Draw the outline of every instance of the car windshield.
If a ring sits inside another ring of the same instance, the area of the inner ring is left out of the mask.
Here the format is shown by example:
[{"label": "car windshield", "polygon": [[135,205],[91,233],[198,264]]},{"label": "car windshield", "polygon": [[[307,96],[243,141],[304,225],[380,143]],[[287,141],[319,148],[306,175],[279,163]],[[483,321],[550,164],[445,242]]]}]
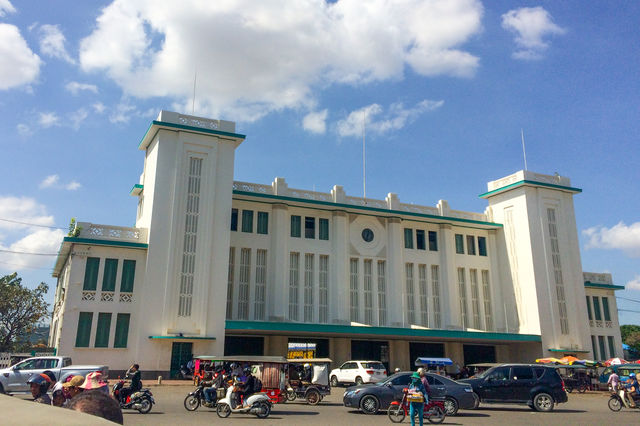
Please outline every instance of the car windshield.
[{"label": "car windshield", "polygon": [[362,364],[363,368],[368,369],[374,369],[385,370],[385,365],[380,362],[362,362]]},{"label": "car windshield", "polygon": [[486,376],[494,371],[496,367],[493,367],[489,369],[475,375],[476,378],[485,378]]}]

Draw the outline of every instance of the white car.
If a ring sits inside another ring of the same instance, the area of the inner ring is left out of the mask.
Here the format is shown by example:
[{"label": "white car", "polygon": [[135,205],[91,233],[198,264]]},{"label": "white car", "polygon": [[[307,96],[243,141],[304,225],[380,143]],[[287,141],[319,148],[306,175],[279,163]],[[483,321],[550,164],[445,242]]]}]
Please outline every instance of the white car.
[{"label": "white car", "polygon": [[330,378],[331,386],[335,387],[341,383],[346,384],[355,383],[356,385],[360,385],[364,383],[375,383],[383,380],[387,378],[387,373],[384,364],[379,361],[347,361],[338,368],[331,371]]}]

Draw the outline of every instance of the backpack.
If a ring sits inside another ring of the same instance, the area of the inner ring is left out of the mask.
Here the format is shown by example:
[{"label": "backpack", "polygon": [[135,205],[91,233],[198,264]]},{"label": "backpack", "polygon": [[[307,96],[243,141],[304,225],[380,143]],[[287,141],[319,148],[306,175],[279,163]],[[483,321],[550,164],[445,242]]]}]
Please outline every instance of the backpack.
[{"label": "backpack", "polygon": [[253,388],[253,392],[256,393],[260,392],[262,389],[262,384],[261,380],[256,377],[257,378],[254,378]]}]

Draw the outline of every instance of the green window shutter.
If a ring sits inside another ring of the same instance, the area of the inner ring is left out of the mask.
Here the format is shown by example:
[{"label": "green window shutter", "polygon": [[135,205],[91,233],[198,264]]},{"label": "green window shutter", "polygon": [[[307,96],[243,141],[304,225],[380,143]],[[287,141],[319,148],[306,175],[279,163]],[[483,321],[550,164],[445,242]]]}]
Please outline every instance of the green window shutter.
[{"label": "green window shutter", "polygon": [[85,273],[84,278],[83,290],[91,291],[95,291],[97,287],[98,272],[99,270],[100,258],[88,257],[86,263]]},{"label": "green window shutter", "polygon": [[587,309],[588,315],[588,319],[590,320],[594,319],[592,317],[591,305],[590,298],[589,296],[586,296]]},{"label": "green window shutter", "polygon": [[437,236],[437,232],[435,231],[428,231],[429,250],[432,251],[438,251]]},{"label": "green window shutter", "polygon": [[408,249],[413,249],[413,230],[409,228],[405,228],[404,231],[404,238],[405,248]]},{"label": "green window shutter", "polygon": [[130,315],[129,313],[117,313],[115,336],[114,343],[114,348],[126,348],[127,346]]},{"label": "green window shutter", "polygon": [[294,237],[299,238],[301,235],[301,217],[292,215],[291,218],[291,234],[290,232],[291,237]]},{"label": "green window shutter", "polygon": [[455,239],[456,253],[459,254],[464,254],[464,236],[461,234],[455,234]]},{"label": "green window shutter", "polygon": [[614,337],[612,336],[607,336],[608,342],[609,347],[610,357],[615,357],[615,350]]},{"label": "green window shutter", "polygon": [[478,247],[479,255],[482,256],[487,256],[486,238],[481,236],[479,236],[478,239]]},{"label": "green window shutter", "polygon": [[251,210],[243,210],[242,213],[242,232],[249,233],[253,232],[253,211]]},{"label": "green window shutter", "polygon": [[266,212],[258,212],[258,222],[257,233],[260,234],[268,234],[268,213]]},{"label": "green window shutter", "polygon": [[600,309],[599,298],[598,296],[592,296],[594,312],[595,320],[600,321],[602,320],[601,311]]},{"label": "green window shutter", "polygon": [[91,330],[93,312],[80,312],[79,316],[75,347],[87,347],[89,346]]},{"label": "green window shutter", "polygon": [[98,318],[95,340],[95,347],[108,347],[110,331],[111,313],[99,313]]},{"label": "green window shutter", "polygon": [[102,291],[111,291],[109,292],[115,291],[116,276],[117,272],[118,264],[118,259],[109,259],[109,258],[105,260],[105,266],[102,285]]},{"label": "green window shutter", "polygon": [[319,239],[322,240],[329,240],[329,220],[327,219],[320,218],[319,221]]},{"label": "green window shutter", "polygon": [[123,264],[123,268],[121,282],[120,292],[133,292],[134,283],[135,275],[135,270],[136,260],[124,260]]},{"label": "green window shutter", "polygon": [[604,318],[605,321],[611,321],[610,311],[609,309],[608,298],[606,297],[602,297],[603,310]]}]

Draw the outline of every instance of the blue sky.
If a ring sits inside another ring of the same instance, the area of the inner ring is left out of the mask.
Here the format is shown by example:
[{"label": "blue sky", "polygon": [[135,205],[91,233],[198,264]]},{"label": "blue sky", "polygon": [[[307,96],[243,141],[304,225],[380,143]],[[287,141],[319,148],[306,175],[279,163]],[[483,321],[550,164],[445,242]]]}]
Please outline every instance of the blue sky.
[{"label": "blue sky", "polygon": [[[520,132],[524,130],[529,171],[567,176],[584,192],[574,197],[584,271],[612,272],[615,284],[628,286],[617,296],[640,301],[640,199],[638,162],[640,125],[639,32],[640,6],[639,2],[413,1],[295,1],[282,5],[275,2],[146,1],[38,2],[0,0],[0,148],[3,170],[0,193],[0,275],[17,270],[31,286],[43,280],[55,288],[51,256],[19,255],[12,252],[56,253],[71,216],[87,222],[131,226],[135,222],[136,199],[127,194],[141,172],[144,154],[136,148],[148,125],[161,109],[192,113],[194,75],[196,80],[195,115],[236,121],[238,132],[248,135],[236,154],[235,180],[269,183],[277,176],[285,177],[290,187],[328,191],[334,184],[343,185],[348,195],[362,196],[362,116],[367,116],[367,197],[381,199],[389,192],[397,192],[401,201],[431,206],[446,198],[453,209],[483,212],[487,203],[477,195],[486,191],[486,183],[524,168]],[[640,313],[620,312],[620,323],[640,323]],[[640,311],[640,303],[618,299],[619,308]]]}]

